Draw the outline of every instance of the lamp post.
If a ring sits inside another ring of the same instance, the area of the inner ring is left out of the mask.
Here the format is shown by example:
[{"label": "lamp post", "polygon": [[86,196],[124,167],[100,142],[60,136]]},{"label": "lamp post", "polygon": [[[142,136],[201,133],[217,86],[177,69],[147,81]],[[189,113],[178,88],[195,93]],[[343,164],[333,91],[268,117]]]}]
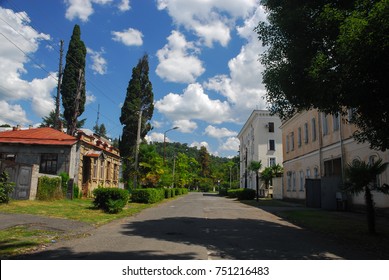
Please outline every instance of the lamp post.
[{"label": "lamp post", "polygon": [[180,127],[174,127],[170,129],[169,129],[164,132],[164,149],[163,162],[165,165],[166,153],[166,135],[168,131],[169,133],[169,131],[178,129]]}]

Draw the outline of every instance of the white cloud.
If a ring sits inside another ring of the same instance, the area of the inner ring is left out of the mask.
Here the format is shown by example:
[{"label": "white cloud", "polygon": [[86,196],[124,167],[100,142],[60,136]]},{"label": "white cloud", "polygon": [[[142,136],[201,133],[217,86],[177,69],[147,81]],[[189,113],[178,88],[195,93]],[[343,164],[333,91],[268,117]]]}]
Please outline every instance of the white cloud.
[{"label": "white cloud", "polygon": [[96,96],[88,92],[86,94],[86,101],[85,105],[88,105],[95,102],[96,100]]},{"label": "white cloud", "polygon": [[179,31],[172,31],[171,35],[167,38],[169,42],[161,49],[157,51],[157,56],[159,60],[159,64],[156,69],[157,75],[163,79],[171,82],[190,83],[195,81],[197,77],[201,75],[205,71],[199,58],[195,55],[198,51],[194,44],[186,41],[185,37]]},{"label": "white cloud", "polygon": [[164,98],[155,102],[155,108],[161,113],[165,115],[172,120],[187,120],[194,119],[206,121],[212,123],[220,123],[228,121],[232,121],[231,116],[231,109],[228,103],[217,100],[210,99],[208,95],[204,93],[204,91],[201,85],[197,83],[193,84],[190,84],[181,95],[172,93],[167,94]]},{"label": "white cloud", "polygon": [[130,0],[122,0],[118,7],[120,11],[124,12],[130,10],[131,8],[130,4]]},{"label": "white cloud", "polygon": [[214,138],[223,138],[227,137],[236,136],[237,134],[237,133],[226,128],[217,128],[211,125],[210,125],[206,127],[205,131],[205,135],[207,135]]},{"label": "white cloud", "polygon": [[102,56],[105,52],[104,53],[104,49],[101,49],[101,51],[95,51],[89,48],[87,48],[87,53],[91,55],[90,56],[92,60],[92,65],[89,67],[93,70],[94,74],[98,74],[103,75],[107,73],[107,63],[106,59]]},{"label": "white cloud", "polygon": [[208,143],[204,141],[200,142],[194,141],[193,143],[188,146],[191,147],[197,147],[199,150],[201,147],[205,147],[209,153],[210,151],[210,147]]},{"label": "white cloud", "polygon": [[239,149],[240,142],[239,142],[238,138],[234,137],[231,137],[227,139],[225,143],[222,144],[219,148],[220,150],[229,151],[236,151],[236,153]]},{"label": "white cloud", "polygon": [[[31,22],[26,12],[14,13],[12,10],[0,8],[0,17],[6,21],[9,25],[0,24],[0,31],[3,36],[0,45],[0,84],[0,98],[3,108],[8,104],[9,110],[15,113],[15,117],[11,120],[18,123],[23,124],[28,121],[24,111],[17,103],[23,101],[29,101],[33,112],[40,117],[47,116],[50,111],[54,109],[54,101],[50,93],[57,87],[56,73],[49,73],[47,77],[41,79],[36,78],[31,81],[22,79],[22,75],[28,73],[24,65],[29,62],[29,57],[37,51],[41,40],[50,40],[50,35],[39,33],[27,25]],[[17,45],[23,52],[14,46]],[[2,115],[7,113],[1,111]]]},{"label": "white cloud", "polygon": [[230,33],[231,29],[235,24],[236,18],[245,18],[258,5],[258,0],[184,0],[158,0],[157,5],[158,9],[162,10],[166,9],[169,14],[177,25],[181,25],[190,30],[196,33],[207,46],[211,47],[215,41],[223,46],[227,45],[231,38]]},{"label": "white cloud", "polygon": [[0,124],[6,124],[15,125],[19,124],[23,125],[30,123],[30,121],[28,120],[25,112],[20,105],[12,105],[3,100],[0,100],[0,113],[1,111],[0,118]]},{"label": "white cloud", "polygon": [[[164,134],[162,133],[153,132],[149,135],[146,135],[145,140],[146,138],[146,141],[150,143],[151,142],[164,142]],[[170,142],[170,141],[166,136],[166,142]]]},{"label": "white cloud", "polygon": [[238,27],[238,33],[247,41],[246,45],[242,46],[240,53],[229,61],[228,66],[230,71],[229,75],[218,75],[211,78],[204,84],[204,88],[216,91],[225,96],[233,109],[235,119],[241,122],[245,121],[253,109],[265,109],[267,104],[264,98],[266,92],[261,77],[263,67],[258,60],[259,55],[263,50],[261,44],[257,39],[255,32],[253,30],[257,23],[265,17],[264,12],[262,7],[258,7],[253,16],[247,19],[242,27]]},{"label": "white cloud", "polygon": [[108,4],[112,2],[112,0],[65,0],[65,2],[67,6],[65,17],[70,20],[77,18],[84,22],[88,21],[90,15],[91,16],[94,12],[94,10],[92,6],[92,2],[94,4],[104,5]]},{"label": "white cloud", "polygon": [[178,127],[178,129],[180,132],[187,133],[192,133],[198,127],[196,122],[188,120],[177,120],[173,122],[174,127]]},{"label": "white cloud", "polygon": [[143,34],[138,30],[131,28],[126,29],[128,30],[118,31],[112,31],[113,38],[111,38],[115,41],[120,42],[127,46],[139,46],[143,45]]}]

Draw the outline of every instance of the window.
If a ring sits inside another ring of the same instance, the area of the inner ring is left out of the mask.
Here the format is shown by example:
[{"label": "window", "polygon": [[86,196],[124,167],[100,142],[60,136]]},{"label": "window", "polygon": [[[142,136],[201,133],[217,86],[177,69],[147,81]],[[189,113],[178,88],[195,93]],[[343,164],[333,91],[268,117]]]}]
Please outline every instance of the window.
[{"label": "window", "polygon": [[95,178],[97,178],[98,169],[98,165],[97,167],[98,163],[98,161],[95,157],[95,159],[93,159],[93,178],[97,179]]},{"label": "window", "polygon": [[104,178],[104,159],[101,159],[100,164],[100,179],[103,180]]},{"label": "window", "polygon": [[291,173],[292,175],[291,171],[288,171],[287,174],[287,190],[290,191],[291,189],[291,175],[292,177]]},{"label": "window", "polygon": [[116,164],[114,164],[114,169],[113,180],[116,181],[117,181],[118,178],[117,173],[118,165]]},{"label": "window", "polygon": [[276,158],[272,157],[270,158],[269,159],[269,167],[277,165],[276,164]]},{"label": "window", "polygon": [[270,133],[274,133],[274,122],[269,122],[268,125],[268,130]]},{"label": "window", "polygon": [[56,154],[42,154],[41,156],[40,167],[39,172],[42,173],[51,174],[55,174],[57,173],[57,169],[58,155]]},{"label": "window", "polygon": [[305,123],[304,126],[304,143],[308,143],[308,139],[309,141],[308,136],[308,123]]},{"label": "window", "polygon": [[302,171],[300,171],[299,175],[300,173],[300,191],[304,191],[304,172]]},{"label": "window", "polygon": [[318,167],[315,167],[314,170],[314,178],[319,178],[319,174]]},{"label": "window", "polygon": [[296,172],[292,172],[292,191],[296,191]]},{"label": "window", "polygon": [[275,140],[269,140],[269,150],[271,151],[275,151]]},{"label": "window", "polygon": [[294,132],[291,132],[290,137],[291,138],[290,141],[291,141],[290,146],[292,152],[294,149]]},{"label": "window", "polygon": [[[378,159],[378,157],[374,155],[373,155],[369,157],[369,165],[373,165]],[[380,186],[381,184],[380,180],[380,176],[378,175],[377,175],[374,182],[377,186]]]},{"label": "window", "polygon": [[288,154],[290,149],[289,142],[289,135],[286,135],[286,151]]},{"label": "window", "polygon": [[300,126],[298,129],[298,147],[301,147],[302,143],[302,131]]},{"label": "window", "polygon": [[312,134],[312,141],[316,141],[317,136],[316,135],[316,122],[315,118],[312,118],[311,122]]},{"label": "window", "polygon": [[306,178],[310,178],[310,168],[307,168],[306,171]]},{"label": "window", "polygon": [[348,122],[352,122],[354,120],[355,116],[356,109],[355,108],[352,108],[348,109]]},{"label": "window", "polygon": [[111,167],[111,162],[108,161],[107,163],[106,172],[106,180],[110,180],[111,178],[110,173],[111,169],[110,171]]},{"label": "window", "polygon": [[328,133],[328,120],[327,116],[328,118],[327,114],[322,113],[322,123],[323,135],[327,135]]},{"label": "window", "polygon": [[340,120],[339,113],[337,113],[333,115],[333,131],[338,131],[340,127]]}]

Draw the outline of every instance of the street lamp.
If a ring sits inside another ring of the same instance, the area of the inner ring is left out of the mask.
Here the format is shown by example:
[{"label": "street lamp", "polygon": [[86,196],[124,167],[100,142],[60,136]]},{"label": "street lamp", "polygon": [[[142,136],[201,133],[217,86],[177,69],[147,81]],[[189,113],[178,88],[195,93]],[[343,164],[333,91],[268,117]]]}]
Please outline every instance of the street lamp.
[{"label": "street lamp", "polygon": [[172,130],[175,130],[179,128],[180,127],[174,127],[170,129],[169,129],[164,132],[164,151],[163,162],[165,165],[166,151],[166,133]]}]

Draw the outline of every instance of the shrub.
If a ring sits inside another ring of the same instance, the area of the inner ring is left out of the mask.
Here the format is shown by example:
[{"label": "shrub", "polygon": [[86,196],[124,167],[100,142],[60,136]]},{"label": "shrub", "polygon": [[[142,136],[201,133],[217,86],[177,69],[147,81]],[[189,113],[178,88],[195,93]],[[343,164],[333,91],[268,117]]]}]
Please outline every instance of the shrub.
[{"label": "shrub", "polygon": [[233,198],[238,198],[238,200],[251,200],[255,198],[255,191],[256,190],[244,188],[246,189],[239,188],[241,189],[231,189],[227,191],[227,193],[228,197]]},{"label": "shrub", "polygon": [[8,182],[9,177],[7,173],[6,172],[2,172],[4,173],[0,174],[0,203],[8,203],[10,199],[10,195],[12,192],[14,187],[14,183]]},{"label": "shrub", "polygon": [[165,197],[166,198],[171,198],[172,196],[172,189],[168,188],[166,188],[164,189]]},{"label": "shrub", "polygon": [[68,186],[68,182],[70,178],[68,173],[64,172],[60,173],[59,175],[61,178],[61,186],[63,194],[66,196]]},{"label": "shrub", "polygon": [[37,194],[36,198],[39,200],[51,200],[62,199],[63,197],[63,193],[61,189],[61,178],[57,177],[55,177],[51,178],[47,176],[43,176],[38,178],[38,183]]},{"label": "shrub", "polygon": [[82,193],[80,189],[77,184],[74,184],[73,187],[73,198],[80,198],[82,197]]},{"label": "shrub", "polygon": [[165,198],[165,191],[164,189],[150,188],[147,188],[143,189],[136,189],[132,191],[132,201],[134,202],[151,204],[154,203],[161,201]]},{"label": "shrub", "polygon": [[100,187],[93,190],[94,199],[93,203],[95,207],[103,210],[108,213],[118,213],[124,208],[127,203],[129,198],[129,194],[127,190],[116,188],[106,188]]}]

